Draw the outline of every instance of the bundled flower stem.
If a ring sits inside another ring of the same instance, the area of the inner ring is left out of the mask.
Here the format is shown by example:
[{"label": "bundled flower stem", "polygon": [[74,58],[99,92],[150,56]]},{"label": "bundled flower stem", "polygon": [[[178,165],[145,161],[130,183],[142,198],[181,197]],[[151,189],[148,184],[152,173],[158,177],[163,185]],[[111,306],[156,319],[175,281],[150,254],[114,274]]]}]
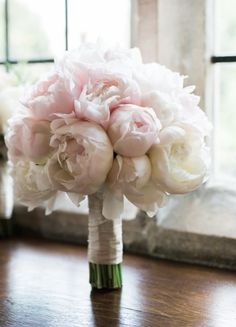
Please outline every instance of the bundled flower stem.
[{"label": "bundled flower stem", "polygon": [[89,196],[89,238],[88,257],[89,261],[90,283],[94,289],[112,289],[121,288],[122,284],[122,274],[121,270],[122,252],[122,224],[121,219],[111,220],[106,219],[102,214],[103,204],[103,191],[98,192]]},{"label": "bundled flower stem", "polygon": [[122,287],[122,275],[121,264],[115,264],[105,265],[99,264],[89,263],[89,268],[90,276],[89,280],[92,287],[96,289],[118,289]]}]

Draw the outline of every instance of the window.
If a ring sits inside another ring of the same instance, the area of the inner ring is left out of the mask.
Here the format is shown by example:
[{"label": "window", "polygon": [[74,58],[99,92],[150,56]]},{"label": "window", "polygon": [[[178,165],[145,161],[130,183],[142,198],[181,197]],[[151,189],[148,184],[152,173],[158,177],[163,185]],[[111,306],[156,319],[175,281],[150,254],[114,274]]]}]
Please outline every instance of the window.
[{"label": "window", "polygon": [[215,173],[217,178],[236,178],[236,97],[235,93],[236,87],[236,20],[235,13],[232,9],[235,4],[234,0],[221,1],[223,0],[215,0],[215,54],[212,58],[212,63],[214,64],[215,82],[215,95],[214,108],[215,112],[214,123],[215,131],[214,135],[215,165]]},{"label": "window", "polygon": [[98,1],[90,0],[42,0],[38,1],[26,0],[0,0],[0,68],[5,65],[9,69],[16,70],[23,80],[29,78],[37,78],[43,72],[47,71],[53,62],[54,56],[58,56],[66,50],[78,47],[83,42],[103,42],[109,45],[114,45],[118,44],[127,47],[130,45],[130,0],[102,0]]}]

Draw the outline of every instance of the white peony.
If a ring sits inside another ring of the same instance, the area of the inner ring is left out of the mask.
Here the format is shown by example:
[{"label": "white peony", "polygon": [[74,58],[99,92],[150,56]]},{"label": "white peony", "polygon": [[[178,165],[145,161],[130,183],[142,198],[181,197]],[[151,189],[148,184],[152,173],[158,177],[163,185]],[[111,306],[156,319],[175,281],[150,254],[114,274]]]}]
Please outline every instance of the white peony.
[{"label": "white peony", "polygon": [[148,181],[150,182],[140,189],[137,189],[136,192],[130,192],[126,194],[126,198],[137,207],[141,210],[146,212],[147,213],[149,217],[153,217],[158,211],[158,210],[166,204],[166,193],[161,190],[151,181]]},{"label": "white peony", "polygon": [[53,210],[53,205],[57,195],[57,190],[55,190],[50,182],[47,174],[47,170],[45,166],[38,165],[32,162],[20,160],[16,163],[12,169],[12,175],[14,179],[14,189],[16,197],[18,201],[26,206],[31,210],[39,206],[46,205],[48,214]]},{"label": "white peony", "polygon": [[152,164],[152,179],[156,186],[169,193],[177,194],[186,193],[194,190],[203,182],[208,169],[209,153],[204,143],[204,139],[203,138],[197,129],[190,125],[182,124],[176,124],[176,125],[164,128],[160,134],[160,144],[153,146],[149,152],[149,156]]},{"label": "white peony", "polygon": [[151,107],[155,112],[157,117],[160,121],[163,127],[165,127],[177,123],[181,123],[190,124],[196,128],[204,135],[208,135],[211,128],[210,124],[205,113],[198,106],[200,98],[197,96],[191,93],[195,87],[187,87],[175,92],[168,93],[157,91],[153,91],[145,93],[142,98],[142,105]]},{"label": "white peony", "polygon": [[157,63],[149,63],[141,66],[134,72],[134,78],[138,83],[143,94],[149,92],[158,90],[159,92],[170,93],[174,91],[178,91],[183,88],[184,76],[182,76],[178,73],[172,71],[164,66]]},{"label": "white peony", "polygon": [[143,156],[134,158],[130,158],[122,157],[118,155],[115,159],[111,170],[107,179],[107,188],[105,192],[103,208],[103,215],[109,219],[114,219],[120,216],[123,211],[123,195],[125,195],[127,199],[141,209],[145,211],[150,215],[154,215],[162,204],[165,197],[165,194],[157,189],[150,181],[151,173],[151,167],[150,162],[147,156]]},{"label": "white peony", "polygon": [[150,179],[151,175],[151,165],[149,159],[146,155],[143,156],[130,158],[117,155],[113,163],[112,168],[109,173],[107,180],[107,182],[110,186],[115,192],[121,190],[125,194],[131,192],[134,190],[139,189],[146,185]]}]

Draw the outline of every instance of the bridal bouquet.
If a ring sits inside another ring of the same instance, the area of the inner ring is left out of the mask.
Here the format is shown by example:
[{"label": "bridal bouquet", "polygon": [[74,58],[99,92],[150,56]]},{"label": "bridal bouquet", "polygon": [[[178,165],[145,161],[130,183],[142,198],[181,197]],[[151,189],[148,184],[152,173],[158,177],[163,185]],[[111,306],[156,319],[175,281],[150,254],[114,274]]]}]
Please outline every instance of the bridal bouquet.
[{"label": "bridal bouquet", "polygon": [[86,45],[75,51],[67,52],[64,57],[56,62],[54,70],[27,91],[22,101],[24,107],[21,112],[10,121],[10,128],[6,139],[15,183],[16,197],[31,210],[43,204],[51,211],[58,192],[65,192],[77,206],[87,195],[89,199],[89,244],[90,282],[94,288],[120,288],[122,281],[121,269],[122,255],[122,230],[121,223],[124,197],[150,216],[154,216],[160,207],[164,205],[169,194],[178,194],[194,191],[204,180],[207,172],[209,157],[205,139],[209,131],[209,123],[203,111],[198,107],[199,97],[193,94],[194,87],[183,87],[184,77],[156,63],[143,64],[138,49],[125,50],[119,49],[105,50],[93,45]]}]

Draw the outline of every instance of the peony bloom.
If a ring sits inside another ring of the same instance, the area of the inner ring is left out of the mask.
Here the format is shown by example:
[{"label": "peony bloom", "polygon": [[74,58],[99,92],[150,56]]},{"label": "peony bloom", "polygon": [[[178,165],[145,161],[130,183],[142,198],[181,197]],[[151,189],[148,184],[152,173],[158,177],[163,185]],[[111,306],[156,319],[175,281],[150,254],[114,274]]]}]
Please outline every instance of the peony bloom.
[{"label": "peony bloom", "polygon": [[182,76],[178,73],[174,72],[162,65],[155,63],[151,63],[147,64],[141,65],[134,73],[134,77],[140,87],[142,93],[145,94],[152,91],[157,91],[171,94],[173,92],[178,92],[183,88],[184,76]]},{"label": "peony bloom", "polygon": [[35,163],[40,163],[45,162],[52,151],[52,149],[49,144],[51,135],[50,132],[50,122],[42,120],[40,121],[34,119],[30,117],[21,117],[19,118],[13,118],[10,122],[10,128],[6,136],[6,143],[8,147],[9,151],[9,157],[11,161],[16,162],[21,158],[25,158],[34,162]]},{"label": "peony bloom", "polygon": [[134,158],[128,158],[117,155],[113,163],[112,169],[109,173],[107,180],[107,189],[105,193],[103,208],[103,215],[109,219],[114,219],[122,214],[123,210],[123,195],[125,195],[127,199],[139,208],[145,211],[150,215],[154,215],[162,204],[165,198],[165,194],[154,186],[150,181],[151,173],[151,163],[146,155]]},{"label": "peony bloom", "polygon": [[66,117],[52,121],[51,126],[53,135],[49,144],[54,148],[55,153],[51,159],[49,160],[47,165],[50,178],[54,186],[60,190],[68,192],[83,194],[90,194],[96,192],[104,182],[112,165],[113,157],[113,150],[110,142],[104,130],[98,125],[87,122],[79,121],[76,119]]},{"label": "peony bloom", "polygon": [[113,49],[109,49],[104,52],[104,58],[106,61],[107,62],[121,62],[127,64],[127,65],[136,67],[142,64],[142,58],[140,50],[137,48],[126,49],[118,48],[111,48]]},{"label": "peony bloom", "polygon": [[116,47],[109,49],[104,48],[100,45],[88,44],[82,44],[79,48],[65,53],[63,57],[56,61],[57,68],[58,68],[65,72],[73,71],[78,65],[87,66],[91,68],[98,65],[107,65],[105,64],[115,63],[120,65],[124,65],[128,67],[133,67],[142,64],[142,59],[141,54],[138,48],[126,49]]},{"label": "peony bloom", "polygon": [[137,60],[132,58],[137,57],[136,51],[128,51],[124,53],[117,51],[113,52],[105,51],[101,48],[87,47],[83,46],[79,49],[66,54],[63,59],[57,63],[58,69],[67,79],[70,92],[74,99],[75,111],[78,119],[97,123],[106,129],[109,121],[111,111],[119,105],[130,103],[139,105],[141,101],[141,94],[140,89],[137,83],[133,78],[133,71]]},{"label": "peony bloom", "polygon": [[65,78],[61,77],[57,72],[53,72],[40,81],[30,89],[29,88],[28,92],[22,100],[23,104],[28,108],[31,114],[35,119],[48,120],[50,121],[57,117],[57,114],[60,113],[69,114],[73,112],[74,108],[73,103],[73,99],[67,90],[66,86],[68,82]]},{"label": "peony bloom", "polygon": [[138,104],[140,103],[140,92],[137,84],[133,81],[125,77],[107,73],[99,72],[99,70],[90,73],[89,82],[85,84],[79,96],[75,101],[75,111],[78,118],[81,119],[86,120],[97,123],[106,129],[109,123],[110,116],[110,112],[121,104],[131,103]]},{"label": "peony bloom", "polygon": [[201,135],[204,136],[209,135],[212,126],[203,110],[202,111],[198,105],[199,105],[200,97],[195,95],[191,93],[195,88],[194,86],[191,86],[183,88],[182,92],[179,92],[175,97],[175,101],[179,104],[180,110],[179,110],[175,120],[178,122],[180,122],[191,125],[198,130]]},{"label": "peony bloom", "polygon": [[167,93],[156,91],[147,92],[142,98],[142,105],[150,107],[154,110],[162,125],[164,127],[178,123],[182,123],[189,124],[193,126],[201,132],[201,134],[205,135],[209,134],[210,129],[210,125],[206,115],[198,106],[200,98],[197,96],[191,93],[194,89],[194,87],[185,87],[177,92]]},{"label": "peony bloom", "polygon": [[129,157],[135,157],[144,155],[155,142],[158,142],[158,134],[161,128],[161,125],[154,112],[151,108],[146,108],[133,105],[125,105],[119,107],[112,113],[108,129],[108,134],[113,145],[115,152],[121,155]]},{"label": "peony bloom", "polygon": [[152,108],[160,121],[162,125],[162,127],[168,126],[174,119],[175,115],[175,112],[179,109],[176,107],[176,103],[170,101],[170,97],[168,94],[159,92],[160,91],[152,91],[145,94],[144,93],[142,100],[142,104],[143,106]]},{"label": "peony bloom", "polygon": [[163,207],[166,203],[166,195],[163,191],[156,187],[152,181],[150,181],[150,182],[140,189],[135,192],[129,193],[126,194],[126,198],[141,210],[146,212],[147,213],[149,217],[153,217],[161,207]]},{"label": "peony bloom", "polygon": [[160,144],[153,146],[149,152],[149,156],[152,164],[152,179],[156,186],[159,187],[166,192],[176,194],[186,193],[194,190],[203,182],[207,171],[209,159],[208,151],[204,143],[203,138],[197,129],[190,125],[182,124],[170,126],[163,129],[160,134]]},{"label": "peony bloom", "polygon": [[140,189],[147,184],[150,179],[151,175],[151,165],[149,159],[146,155],[140,157],[136,157],[130,158],[117,155],[113,163],[112,168],[109,173],[107,180],[107,182],[114,191],[118,190],[122,190],[123,193],[132,192],[133,188],[135,190]]},{"label": "peony bloom", "polygon": [[47,213],[50,213],[57,195],[57,191],[53,188],[48,178],[47,172],[45,166],[37,165],[32,162],[26,160],[19,160],[14,166],[12,170],[12,174],[15,182],[14,187],[15,194],[18,201],[23,204],[29,207],[29,210],[31,210],[46,203],[47,207]]}]

